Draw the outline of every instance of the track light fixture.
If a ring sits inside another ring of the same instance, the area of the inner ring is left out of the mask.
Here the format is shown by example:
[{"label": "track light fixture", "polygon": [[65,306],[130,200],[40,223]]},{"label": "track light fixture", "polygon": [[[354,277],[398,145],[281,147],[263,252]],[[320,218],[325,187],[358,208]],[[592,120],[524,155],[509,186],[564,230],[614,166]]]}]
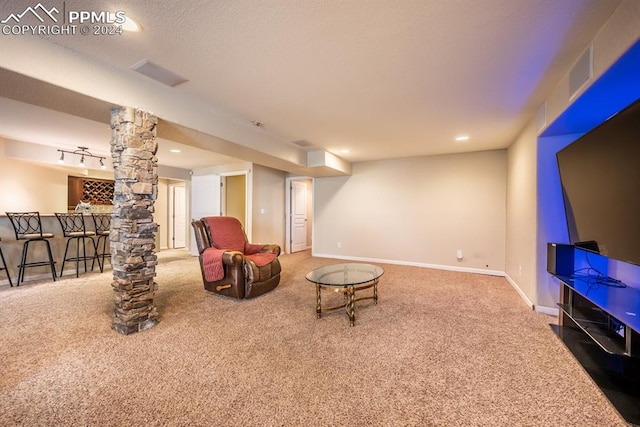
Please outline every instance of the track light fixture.
[{"label": "track light fixture", "polygon": [[88,147],[78,146],[78,149],[74,151],[71,151],[59,149],[57,151],[61,153],[59,160],[58,158],[58,163],[63,164],[65,160],[65,153],[76,155],[80,156],[80,161],[78,165],[80,167],[85,167],[85,157],[95,158],[99,160],[101,170],[102,169],[107,169],[104,163],[105,157],[101,156],[95,155],[88,151]]}]

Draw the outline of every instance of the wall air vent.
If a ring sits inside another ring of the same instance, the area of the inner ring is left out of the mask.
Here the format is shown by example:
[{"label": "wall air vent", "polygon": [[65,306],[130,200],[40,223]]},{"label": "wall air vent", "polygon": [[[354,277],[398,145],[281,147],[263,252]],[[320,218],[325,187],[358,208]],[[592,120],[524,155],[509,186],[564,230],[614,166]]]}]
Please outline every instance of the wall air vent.
[{"label": "wall air vent", "polygon": [[569,89],[570,97],[573,98],[577,93],[593,76],[593,45],[591,44],[578,60],[570,72],[569,79]]},{"label": "wall air vent", "polygon": [[131,69],[137,72],[162,83],[169,86],[174,87],[189,80],[181,76],[146,59],[144,59],[131,66]]}]

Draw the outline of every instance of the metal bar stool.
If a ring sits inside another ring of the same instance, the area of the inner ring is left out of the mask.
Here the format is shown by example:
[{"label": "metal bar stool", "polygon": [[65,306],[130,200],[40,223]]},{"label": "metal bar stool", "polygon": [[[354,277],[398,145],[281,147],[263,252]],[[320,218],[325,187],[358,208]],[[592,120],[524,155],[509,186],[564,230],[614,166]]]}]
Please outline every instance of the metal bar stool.
[{"label": "metal bar stool", "polygon": [[[10,220],[15,233],[16,240],[24,240],[21,260],[19,266],[17,286],[24,281],[24,273],[27,268],[43,266],[49,266],[51,270],[53,280],[56,280],[55,264],[52,254],[50,244],[48,240],[55,236],[51,233],[43,233],[42,228],[41,221],[39,212],[36,211],[32,212],[6,212],[7,216]],[[44,242],[47,250],[48,260],[44,260],[27,262],[29,245],[33,242]]]},{"label": "metal bar stool", "polygon": [[[2,266],[0,267],[0,271],[4,270],[6,273],[10,286],[11,287],[13,287],[13,285],[9,271],[7,265],[6,261],[2,252],[1,247],[0,248],[0,258],[2,262]],[[1,242],[1,238],[0,240]]]},{"label": "metal bar stool", "polygon": [[[67,240],[62,265],[59,276],[62,277],[64,270],[64,266],[67,261],[76,263],[76,277],[79,277],[79,267],[81,260],[84,264],[84,271],[87,272],[87,260],[92,260],[92,266],[91,270],[93,270],[94,261],[97,259],[100,266],[100,261],[98,257],[96,243],[94,238],[95,232],[86,230],[83,213],[54,213],[60,223],[64,236]],[[91,242],[94,252],[92,256],[87,256],[86,251],[86,241],[88,238]],[[76,242],[76,251],[75,256],[68,255],[69,247],[72,241]]]},{"label": "metal bar stool", "polygon": [[110,226],[112,215],[111,213],[92,213],[92,217],[95,227],[95,232],[97,237],[96,248],[100,249],[100,242],[102,241],[101,251],[97,255],[102,258],[102,263],[98,262],[102,273],[105,265],[105,258],[108,256],[111,264],[111,254],[107,250],[107,241],[109,240],[110,230]]}]

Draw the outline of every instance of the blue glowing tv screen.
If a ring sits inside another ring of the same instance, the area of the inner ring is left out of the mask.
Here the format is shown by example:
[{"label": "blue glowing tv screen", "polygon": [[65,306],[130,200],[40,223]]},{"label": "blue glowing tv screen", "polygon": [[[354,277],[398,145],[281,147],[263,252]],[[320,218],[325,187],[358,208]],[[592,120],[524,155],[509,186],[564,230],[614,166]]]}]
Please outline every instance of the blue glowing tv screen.
[{"label": "blue glowing tv screen", "polygon": [[569,237],[572,243],[595,241],[601,254],[611,258],[634,264],[640,265],[640,99],[630,106],[619,112],[591,131],[582,136],[556,154],[563,194]]}]

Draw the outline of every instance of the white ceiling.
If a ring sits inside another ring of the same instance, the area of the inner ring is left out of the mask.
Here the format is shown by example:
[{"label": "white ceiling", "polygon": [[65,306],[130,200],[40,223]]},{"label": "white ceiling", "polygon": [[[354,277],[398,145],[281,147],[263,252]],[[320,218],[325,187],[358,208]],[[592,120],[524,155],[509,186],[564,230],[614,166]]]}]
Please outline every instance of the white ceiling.
[{"label": "white ceiling", "polygon": [[[507,148],[532,118],[554,85],[563,77],[621,0],[218,0],[150,1],[117,0],[67,0],[64,7],[86,10],[123,10],[142,25],[143,31],[119,36],[48,36],[50,41],[111,66],[133,74],[128,68],[146,58],[188,79],[174,89],[203,101],[237,121],[248,123],[255,120],[263,123],[263,131],[290,143],[306,141],[312,149],[325,149],[352,162],[388,158]],[[52,123],[42,123],[47,132],[25,128],[26,114],[0,121],[0,134],[19,140],[60,139],[73,146],[79,145],[69,129],[106,138],[109,131],[84,122],[81,126],[63,126],[55,137]],[[0,19],[35,4],[36,0],[0,2]],[[199,150],[183,162],[164,159],[165,164],[189,169],[210,161]],[[458,134],[468,134],[471,140],[461,143],[453,140]]]}]

